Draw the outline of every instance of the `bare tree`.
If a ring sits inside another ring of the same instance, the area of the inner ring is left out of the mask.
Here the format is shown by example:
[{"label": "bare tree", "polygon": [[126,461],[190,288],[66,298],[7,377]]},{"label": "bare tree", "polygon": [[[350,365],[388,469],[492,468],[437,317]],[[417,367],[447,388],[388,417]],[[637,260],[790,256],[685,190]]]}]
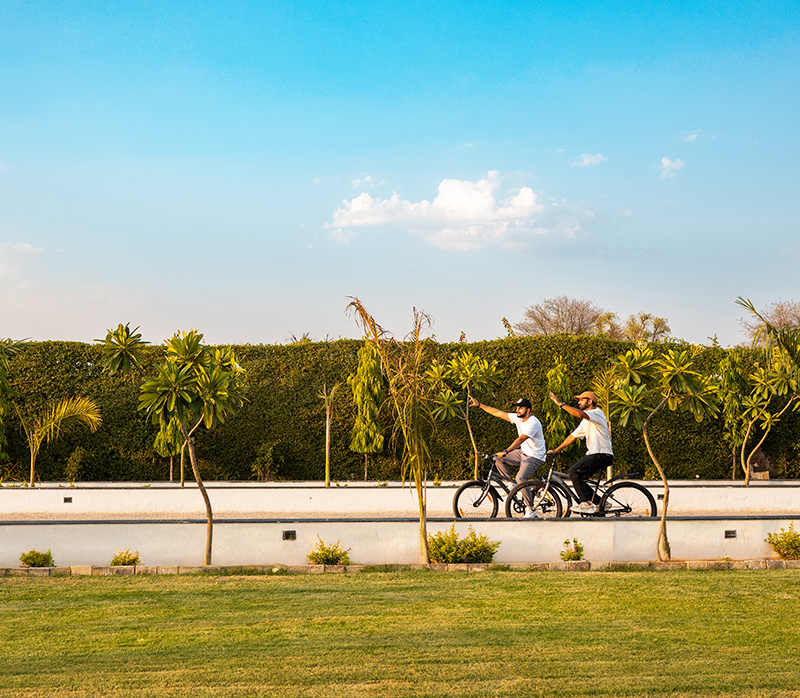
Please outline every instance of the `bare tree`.
[{"label": "bare tree", "polygon": [[562,333],[581,335],[592,334],[597,331],[596,322],[606,311],[590,301],[570,298],[563,295],[554,298],[546,299],[539,304],[530,307],[524,312],[523,320],[513,327],[521,335],[548,335]]},{"label": "bare tree", "polygon": [[740,319],[740,323],[745,331],[749,342],[757,341],[757,336],[763,329],[766,322],[776,330],[800,328],[800,302],[789,300],[791,301],[778,301],[762,309],[757,315],[753,311],[749,317]]}]

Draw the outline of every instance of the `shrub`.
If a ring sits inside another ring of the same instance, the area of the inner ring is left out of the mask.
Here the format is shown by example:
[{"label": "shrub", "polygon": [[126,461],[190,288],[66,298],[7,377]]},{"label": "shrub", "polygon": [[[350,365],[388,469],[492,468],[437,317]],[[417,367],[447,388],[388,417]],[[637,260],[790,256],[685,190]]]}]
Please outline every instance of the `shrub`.
[{"label": "shrub", "polygon": [[117,552],[111,562],[111,566],[131,566],[140,564],[140,558],[137,550],[132,553],[128,550]]},{"label": "shrub", "polygon": [[564,543],[565,549],[561,552],[560,556],[563,561],[579,561],[583,559],[583,546],[578,542],[577,538],[573,538],[571,545],[569,540],[565,540]]},{"label": "shrub", "polygon": [[46,553],[40,552],[36,550],[32,550],[26,553],[22,553],[20,556],[20,560],[24,567],[53,567],[54,563],[51,552],[49,549]]},{"label": "shrub", "polygon": [[431,534],[428,538],[429,557],[432,562],[445,564],[468,563],[491,563],[500,545],[500,542],[492,542],[483,534],[477,535],[470,525],[468,535],[460,541],[454,523],[448,531]]},{"label": "shrub", "polygon": [[780,559],[786,559],[795,560],[800,559],[800,534],[794,530],[793,522],[791,522],[788,531],[781,528],[779,533],[768,533],[766,540],[778,555]]},{"label": "shrub", "polygon": [[345,550],[340,547],[339,541],[331,545],[326,544],[318,535],[318,543],[307,557],[308,561],[312,564],[329,565],[349,565],[350,561],[348,553],[349,549]]}]

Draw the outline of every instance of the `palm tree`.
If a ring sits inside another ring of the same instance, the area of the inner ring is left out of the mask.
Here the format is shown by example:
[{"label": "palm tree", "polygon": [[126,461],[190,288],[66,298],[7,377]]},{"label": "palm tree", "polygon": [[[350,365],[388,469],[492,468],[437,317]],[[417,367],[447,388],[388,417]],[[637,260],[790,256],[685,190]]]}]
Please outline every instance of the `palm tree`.
[{"label": "palm tree", "polygon": [[92,432],[96,431],[102,423],[99,409],[92,399],[80,397],[74,397],[61,400],[47,409],[42,413],[26,417],[18,408],[16,410],[25,432],[30,452],[30,487],[35,485],[35,467],[36,459],[43,444],[57,440],[65,430],[75,423],[83,424]]}]

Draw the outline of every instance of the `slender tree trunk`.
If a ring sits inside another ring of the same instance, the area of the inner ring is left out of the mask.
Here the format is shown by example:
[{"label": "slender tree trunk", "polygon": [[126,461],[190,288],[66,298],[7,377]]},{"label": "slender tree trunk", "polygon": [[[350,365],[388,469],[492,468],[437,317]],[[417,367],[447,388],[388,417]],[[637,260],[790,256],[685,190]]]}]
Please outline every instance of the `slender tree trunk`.
[{"label": "slender tree trunk", "polygon": [[648,417],[642,428],[644,440],[648,453],[658,472],[661,477],[664,488],[663,504],[659,527],[657,543],[657,551],[659,561],[667,561],[671,559],[671,550],[667,535],[667,526],[666,522],[669,502],[669,487],[667,479],[663,470],[651,447],[648,432],[648,427],[650,420],[663,405],[667,400],[666,396],[662,401]]},{"label": "slender tree trunk", "polygon": [[[751,475],[751,466],[754,455],[763,444],[771,430],[771,426],[767,428],[754,448],[750,451],[749,455],[745,458],[746,446],[752,427],[759,417],[755,417],[749,423],[742,446],[741,455],[741,461],[745,476],[745,486],[750,485]],[[796,398],[795,396],[792,396],[784,407],[775,416],[772,423],[776,422],[786,411]]]},{"label": "slender tree trunk", "polygon": [[210,500],[200,474],[196,459],[196,455],[194,447],[194,439],[190,434],[192,433],[186,433],[185,428],[181,425],[188,446],[190,461],[195,480],[203,498],[205,506],[207,519],[206,538],[206,542],[204,556],[204,565],[208,566],[212,564],[213,519],[213,514]]},{"label": "slender tree trunk", "polygon": [[469,400],[471,396],[468,391],[467,396],[467,403],[465,411],[465,420],[474,454],[474,479],[478,479],[479,475],[479,456],[476,442],[469,418]]},{"label": "slender tree trunk", "polygon": [[169,482],[172,483],[173,481],[173,474],[174,456],[170,454],[169,469]]},{"label": "slender tree trunk", "polygon": [[425,487],[426,487],[424,474],[422,480],[417,479],[416,483],[420,523],[420,562],[425,565],[429,564],[429,553],[427,535],[427,518],[426,495]]},{"label": "slender tree trunk", "polygon": [[331,425],[331,416],[329,412],[326,415],[326,426],[325,449],[325,487],[330,487],[330,447]]},{"label": "slender tree trunk", "polygon": [[185,451],[187,445],[185,441],[181,449],[180,472],[180,486],[184,488],[185,482]]},{"label": "slender tree trunk", "polygon": [[748,486],[750,481],[749,460],[745,455],[747,442],[754,424],[758,417],[751,419],[748,424],[741,448],[740,460],[744,475],[744,482],[745,486]]},{"label": "slender tree trunk", "polygon": [[366,482],[368,478],[368,454],[364,452],[364,481]]}]

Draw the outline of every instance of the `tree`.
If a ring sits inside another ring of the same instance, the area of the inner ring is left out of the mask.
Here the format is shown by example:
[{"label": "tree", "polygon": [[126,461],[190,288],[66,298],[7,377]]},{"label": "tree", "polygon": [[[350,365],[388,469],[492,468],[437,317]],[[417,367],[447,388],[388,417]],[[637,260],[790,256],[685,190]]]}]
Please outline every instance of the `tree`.
[{"label": "tree", "polygon": [[617,314],[609,312],[601,314],[595,324],[596,333],[606,335],[611,339],[635,342],[661,342],[667,339],[671,331],[667,320],[645,312],[630,315],[626,321],[621,325],[617,322]]},{"label": "tree", "polygon": [[95,342],[99,344],[103,361],[112,373],[129,374],[134,368],[141,375],[142,370],[141,366],[143,357],[142,348],[150,343],[143,340],[138,327],[131,331],[128,323],[124,326],[120,323],[116,330],[108,330],[106,337],[102,340],[96,339]]},{"label": "tree", "polygon": [[449,360],[446,365],[434,360],[426,375],[436,391],[434,414],[438,419],[457,417],[465,421],[474,455],[474,478],[478,479],[480,458],[475,438],[470,421],[469,402],[474,392],[490,390],[497,382],[498,378],[497,360],[488,361],[467,350],[461,350]]},{"label": "tree", "polygon": [[169,422],[160,424],[159,431],[154,440],[153,446],[160,457],[169,458],[169,481],[173,482],[173,464],[174,456],[181,455],[180,481],[182,487],[184,484],[184,460],[183,456],[186,443],[181,432],[179,423],[176,417],[172,417]]},{"label": "tree", "polygon": [[193,473],[205,505],[207,518],[207,529],[204,564],[210,566],[212,557],[213,517],[211,503],[201,477],[195,449],[194,434],[201,425],[210,430],[236,412],[245,402],[244,371],[238,364],[231,348],[212,348],[202,344],[203,335],[194,330],[189,332],[177,333],[166,343],[166,360],[157,370],[156,375],[146,378],[141,388],[139,410],[145,411],[155,425],[167,424],[175,417],[187,447]]},{"label": "tree", "polygon": [[759,311],[756,310],[751,301],[740,298],[737,302],[740,306],[749,312],[748,316],[739,320],[750,342],[755,342],[757,337],[767,339],[769,333],[765,330],[767,325],[776,333],[782,330],[800,329],[800,302],[794,301],[778,301],[771,304]]},{"label": "tree", "polygon": [[547,335],[563,333],[577,335],[592,334],[596,332],[596,322],[606,312],[591,301],[575,299],[563,295],[554,298],[546,299],[539,304],[527,308],[521,321],[513,327],[521,335]]},{"label": "tree", "polygon": [[17,407],[16,411],[24,430],[30,453],[30,478],[29,483],[32,488],[35,483],[35,467],[36,459],[43,445],[56,440],[69,428],[74,424],[83,424],[92,432],[96,431],[102,423],[99,409],[92,399],[81,397],[74,397],[60,400],[43,411],[37,414],[24,415]]},{"label": "tree", "polygon": [[380,453],[384,447],[384,436],[380,421],[380,409],[385,397],[379,356],[373,343],[367,339],[359,350],[357,371],[348,377],[347,382],[351,389],[357,412],[356,419],[351,434],[350,450],[364,454],[364,481],[368,479],[368,454]]},{"label": "tree", "polygon": [[402,343],[396,341],[378,324],[358,298],[352,297],[351,303],[347,306],[368,339],[372,341],[379,356],[386,378],[387,401],[394,420],[393,438],[402,442],[401,471],[403,479],[412,478],[416,488],[420,522],[420,557],[423,565],[429,562],[426,526],[426,505],[425,480],[430,462],[429,438],[435,422],[433,387],[425,375],[426,367],[430,360],[428,348],[429,344],[423,337],[423,333],[431,324],[429,316],[415,309],[413,315],[413,327]]},{"label": "tree", "polygon": [[702,375],[694,366],[699,348],[684,349],[670,348],[661,357],[655,358],[653,350],[643,342],[617,358],[614,364],[619,379],[618,386],[614,393],[615,412],[619,417],[620,425],[624,427],[630,420],[642,433],[648,453],[660,476],[664,487],[664,498],[657,543],[659,560],[669,560],[671,556],[666,524],[669,501],[669,486],[664,469],[656,456],[649,437],[649,429],[652,419],[665,407],[673,411],[689,411],[699,422],[705,417],[714,417],[717,411],[717,389],[708,377]]},{"label": "tree", "polygon": [[750,386],[742,352],[736,347],[726,352],[719,365],[720,380],[719,387],[719,393],[723,423],[723,440],[732,447],[732,476],[735,480],[737,468],[737,455],[745,440],[746,429],[746,411],[743,403],[750,391]]},{"label": "tree", "polygon": [[572,430],[572,422],[566,418],[566,414],[549,396],[550,392],[560,395],[570,395],[570,389],[566,366],[561,355],[556,355],[553,367],[546,375],[547,383],[547,392],[542,404],[543,424],[546,424],[545,431],[545,443],[560,444]]},{"label": "tree", "polygon": [[[800,326],[786,322],[786,314],[782,313],[777,318],[785,324],[778,326],[770,318],[757,311],[751,301],[739,297],[736,302],[761,322],[753,334],[753,345],[761,348],[763,365],[759,365],[747,377],[752,387],[749,395],[741,401],[741,417],[746,423],[742,440],[740,460],[745,474],[745,483],[749,484],[753,456],[763,443],[773,426],[791,406],[796,411],[800,405]],[[762,437],[748,454],[746,448],[749,437],[756,422],[760,423]]]},{"label": "tree", "polygon": [[336,383],[329,393],[325,384],[318,395],[323,401],[326,415],[325,461],[325,487],[330,487],[330,458],[331,436],[331,424],[333,412],[333,406],[336,391],[340,384]]}]

